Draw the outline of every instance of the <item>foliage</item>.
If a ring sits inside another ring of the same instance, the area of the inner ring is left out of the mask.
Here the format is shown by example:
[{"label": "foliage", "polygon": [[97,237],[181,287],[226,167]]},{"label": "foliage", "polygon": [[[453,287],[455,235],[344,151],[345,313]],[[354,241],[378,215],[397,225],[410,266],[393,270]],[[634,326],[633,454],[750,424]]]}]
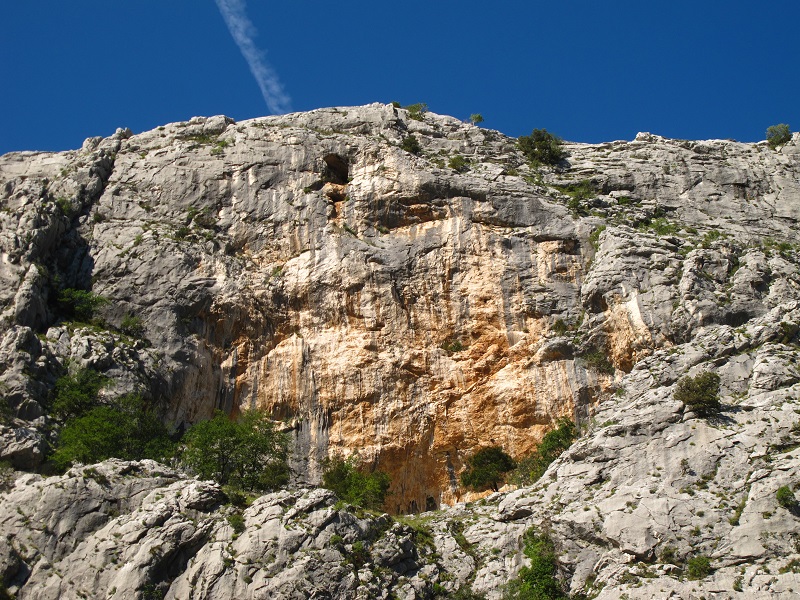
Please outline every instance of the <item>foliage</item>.
[{"label": "foliage", "polygon": [[483,122],[484,120],[483,116],[479,113],[473,113],[475,114],[471,114],[469,119],[472,124],[474,125],[478,125],[478,124]]},{"label": "foliage", "polygon": [[598,225],[592,232],[589,236],[589,241],[596,253],[599,248],[599,239],[602,232],[606,229],[606,225]]},{"label": "foliage", "polygon": [[381,509],[385,501],[390,484],[389,475],[382,471],[367,472],[361,463],[359,458],[356,454],[346,458],[336,455],[325,460],[323,464],[323,487],[332,490],[344,501],[369,509]]},{"label": "foliage", "polygon": [[128,313],[123,318],[120,325],[120,330],[125,333],[133,337],[142,337],[144,333],[144,326],[141,318],[130,313]]},{"label": "foliage", "polygon": [[6,461],[0,461],[0,493],[7,491],[12,487],[15,477],[15,472],[10,462]]},{"label": "foliage", "polygon": [[228,522],[236,534],[240,534],[244,531],[246,527],[244,519],[241,513],[237,512],[232,512],[234,513],[229,514],[227,518]]},{"label": "foliage", "polygon": [[532,164],[539,164],[556,165],[565,158],[566,154],[562,147],[562,140],[558,137],[550,133],[545,129],[534,129],[530,136],[521,136],[518,140],[519,148]]},{"label": "foliage", "polygon": [[791,510],[797,508],[798,502],[794,494],[788,486],[781,486],[776,493],[776,497],[778,504],[784,508]]},{"label": "foliage", "polygon": [[570,197],[568,204],[568,208],[576,215],[585,214],[584,205],[583,201],[595,197],[598,192],[592,181],[587,179],[564,185],[554,185],[554,187]]},{"label": "foliage", "polygon": [[572,442],[578,437],[578,432],[574,423],[565,417],[558,421],[557,428],[545,434],[536,452],[520,461],[516,471],[512,478],[513,482],[519,485],[530,485],[536,482],[544,473],[552,462],[560,455],[571,446]]},{"label": "foliage", "polygon": [[82,322],[90,322],[98,308],[109,303],[108,299],[89,291],[70,288],[66,288],[59,293],[58,300],[59,309],[69,318]]},{"label": "foliage", "polygon": [[128,395],[120,398],[112,405],[95,406],[79,416],[71,418],[67,421],[60,431],[52,461],[57,468],[64,469],[76,462],[93,463],[114,457],[126,460],[137,460],[147,458],[159,460],[166,458],[172,453],[173,445],[167,429],[156,412],[138,395]]},{"label": "foliage", "polygon": [[56,204],[63,215],[70,219],[74,217],[77,213],[77,210],[73,206],[71,200],[67,198],[62,196],[55,199]]},{"label": "foliage", "polygon": [[353,543],[350,550],[346,555],[345,562],[352,565],[356,571],[371,561],[371,556],[368,550],[365,546],[363,542],[359,540]]},{"label": "foliage", "polygon": [[448,163],[448,166],[457,172],[461,173],[465,172],[469,170],[469,161],[460,155],[456,155],[451,157]]},{"label": "foliage", "polygon": [[404,107],[408,112],[408,117],[413,120],[424,121],[424,115],[428,110],[427,104],[423,103],[416,103]]},{"label": "foliage", "polygon": [[540,534],[535,528],[531,528],[524,534],[524,553],[531,561],[530,567],[524,567],[520,570],[518,578],[509,583],[503,597],[508,600],[567,600],[568,596],[564,592],[561,582],[556,578],[557,570],[557,562],[553,541],[545,534]]},{"label": "foliage", "polygon": [[289,478],[288,457],[288,440],[286,435],[276,429],[275,425],[264,411],[250,410],[243,413],[237,421],[231,420],[222,411],[217,411],[212,419],[195,424],[186,434],[180,461],[183,466],[203,479],[214,479],[221,484],[251,490],[272,490],[286,484]]},{"label": "foliage", "polygon": [[777,124],[767,128],[766,133],[766,138],[770,147],[774,149],[778,146],[787,143],[791,138],[791,133],[788,124]]},{"label": "foliage", "polygon": [[719,375],[713,372],[705,372],[693,377],[685,376],[678,381],[677,388],[674,394],[675,399],[682,402],[688,409],[701,417],[711,417],[717,415],[721,412],[721,404],[719,398],[719,391],[720,379]]},{"label": "foliage", "polygon": [[412,154],[418,155],[422,152],[422,148],[417,138],[413,135],[409,135],[404,137],[400,145],[401,149]]},{"label": "foliage", "polygon": [[604,351],[595,348],[586,352],[581,356],[587,363],[588,367],[600,373],[608,375],[613,375],[615,372],[615,368]]},{"label": "foliage", "polygon": [[445,350],[449,354],[462,351],[464,347],[460,340],[454,339],[456,340],[448,340],[442,343],[441,348]]},{"label": "foliage", "polygon": [[689,578],[695,580],[704,578],[710,574],[711,568],[710,559],[707,557],[702,555],[698,555],[688,559],[686,564],[687,570],[687,574]]},{"label": "foliage", "polygon": [[8,398],[1,394],[5,391],[5,387],[0,384],[0,424],[7,424],[11,422],[14,416],[14,412],[15,412],[12,408]]},{"label": "foliage", "polygon": [[68,419],[82,416],[92,409],[98,406],[98,392],[109,382],[109,378],[90,368],[83,368],[73,374],[68,374],[61,377],[55,383],[55,395],[52,407],[53,414],[60,419]]},{"label": "foliage", "polygon": [[451,600],[485,600],[486,596],[472,591],[471,586],[465,584],[457,590],[447,596]]},{"label": "foliage", "polygon": [[466,468],[461,477],[462,484],[478,491],[487,489],[491,487],[494,491],[498,491],[498,484],[504,480],[505,474],[516,467],[515,461],[501,448],[497,446],[490,446],[479,450],[466,460]]}]

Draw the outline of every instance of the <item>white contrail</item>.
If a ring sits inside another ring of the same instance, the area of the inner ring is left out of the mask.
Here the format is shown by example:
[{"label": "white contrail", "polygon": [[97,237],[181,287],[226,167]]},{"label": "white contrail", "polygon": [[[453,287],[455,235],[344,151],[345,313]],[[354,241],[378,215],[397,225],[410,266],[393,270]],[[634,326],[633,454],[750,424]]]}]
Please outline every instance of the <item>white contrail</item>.
[{"label": "white contrail", "polygon": [[257,35],[257,30],[245,13],[245,0],[215,0],[218,7],[234,40],[238,46],[261,90],[264,99],[270,111],[274,114],[283,114],[290,111],[290,99],[284,91],[279,79],[272,67],[267,63],[264,53],[256,46],[254,39]]}]

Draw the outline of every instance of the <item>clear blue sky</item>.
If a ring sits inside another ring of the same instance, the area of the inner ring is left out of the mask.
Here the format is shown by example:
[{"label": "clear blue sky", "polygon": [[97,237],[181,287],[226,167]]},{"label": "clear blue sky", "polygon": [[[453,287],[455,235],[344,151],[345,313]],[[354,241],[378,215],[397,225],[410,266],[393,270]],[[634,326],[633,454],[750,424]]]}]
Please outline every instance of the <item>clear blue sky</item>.
[{"label": "clear blue sky", "polygon": [[[486,126],[516,136],[544,127],[568,140],[592,142],[633,138],[639,130],[677,138],[731,138],[747,141],[763,139],[766,126],[783,122],[800,130],[800,1],[784,0],[762,3],[752,0],[588,1],[460,1],[404,2],[288,0],[248,0],[247,13],[258,31],[257,41],[290,97],[292,110],[396,100],[404,104],[426,102],[432,111],[466,119],[471,112],[483,113]],[[5,2],[0,12],[3,23],[0,50],[0,152],[28,149],[57,150],[79,147],[85,137],[112,134],[120,125],[137,132],[197,115],[225,114],[239,120],[269,114],[266,103],[214,0],[29,0]]]}]

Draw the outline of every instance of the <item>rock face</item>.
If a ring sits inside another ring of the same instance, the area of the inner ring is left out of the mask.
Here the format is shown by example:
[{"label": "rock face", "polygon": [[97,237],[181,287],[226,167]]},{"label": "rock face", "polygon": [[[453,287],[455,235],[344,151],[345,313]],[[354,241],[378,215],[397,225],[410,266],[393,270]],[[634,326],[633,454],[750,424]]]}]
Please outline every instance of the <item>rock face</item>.
[{"label": "rock face", "polygon": [[[24,476],[2,500],[3,530],[20,543],[4,554],[5,579],[31,597],[105,593],[116,586],[123,598],[152,586],[172,597],[294,597],[304,591],[304,577],[333,597],[429,597],[434,582],[451,592],[465,585],[491,596],[520,568],[520,536],[531,524],[551,532],[568,586],[601,597],[732,597],[740,587],[751,597],[789,597],[800,588],[796,510],[776,504],[777,488],[797,485],[798,373],[800,136],[781,148],[727,141],[687,142],[640,133],[634,141],[593,145],[567,144],[568,160],[556,169],[529,167],[510,138],[431,113],[419,121],[393,106],[373,105],[235,122],[223,117],[197,118],[137,135],[122,129],[109,139],[90,138],[79,151],[56,154],[16,153],[0,157],[0,384],[8,406],[0,426],[0,455],[18,468],[35,469],[48,449],[46,405],[56,379],[67,370],[89,365],[115,380],[107,397],[134,391],[163,402],[168,418],[180,427],[208,417],[216,407],[234,414],[253,405],[271,410],[293,433],[297,485],[318,482],[320,460],[333,451],[354,452],[393,478],[388,509],[396,513],[433,509],[469,498],[457,482],[465,457],[481,445],[500,445],[517,458],[530,452],[561,415],[571,416],[585,433],[535,486],[424,517],[437,554],[431,559],[419,535],[387,519],[341,511],[324,491],[291,491],[263,498],[241,513],[247,526],[234,540],[218,490],[206,484],[152,475],[155,465],[100,465],[111,491],[78,468],[60,480]],[[678,378],[710,370],[721,375],[722,417],[699,420],[672,397]],[[89,289],[110,301],[100,309],[105,328],[64,321],[55,300],[63,288]],[[688,582],[676,573],[695,554],[710,558],[713,574]],[[51,524],[39,527],[16,512],[44,494],[60,505],[37,509]],[[93,556],[97,553],[121,560],[124,577]],[[115,495],[138,498],[121,508],[103,508]],[[421,143],[419,156],[400,149],[411,134]],[[152,473],[132,484],[128,468]],[[115,533],[132,536],[124,549],[114,544]],[[75,516],[57,512],[78,497]],[[357,540],[370,556],[352,558]],[[154,499],[145,507],[139,485]]]}]

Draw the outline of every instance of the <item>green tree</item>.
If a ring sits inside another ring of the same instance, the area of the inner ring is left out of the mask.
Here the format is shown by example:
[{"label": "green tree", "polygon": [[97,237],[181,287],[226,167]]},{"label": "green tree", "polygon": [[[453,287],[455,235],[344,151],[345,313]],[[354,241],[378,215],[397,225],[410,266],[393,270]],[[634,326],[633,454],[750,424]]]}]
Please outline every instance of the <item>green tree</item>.
[{"label": "green tree", "polygon": [[59,307],[66,317],[72,319],[82,322],[90,322],[98,308],[109,303],[108,299],[89,291],[71,288],[66,288],[59,293],[58,300]]},{"label": "green tree", "polygon": [[788,124],[779,124],[768,127],[766,131],[766,138],[770,147],[774,149],[778,146],[787,143],[791,138],[791,132]]},{"label": "green tree", "polygon": [[689,579],[696,580],[705,578],[711,573],[711,563],[708,557],[702,555],[698,555],[687,559],[687,574]]},{"label": "green tree", "polygon": [[462,156],[457,154],[449,159],[448,166],[457,172],[463,173],[469,170],[469,161]]},{"label": "green tree", "polygon": [[689,410],[701,417],[711,417],[717,415],[721,412],[721,405],[719,397],[720,378],[718,374],[708,371],[693,377],[685,376],[679,380],[674,395],[675,399],[682,402]]},{"label": "green tree", "polygon": [[427,113],[428,109],[427,104],[423,103],[416,103],[404,107],[408,112],[408,117],[414,120],[423,121],[425,113]]},{"label": "green tree", "polygon": [[413,135],[409,135],[404,137],[402,141],[400,146],[403,150],[412,154],[418,155],[422,152],[422,148],[417,138]]},{"label": "green tree", "polygon": [[173,446],[167,429],[155,411],[138,395],[128,395],[120,398],[111,405],[95,406],[79,416],[71,418],[65,423],[59,434],[52,460],[55,466],[60,469],[65,469],[75,462],[80,462],[85,464],[98,462],[113,457],[128,460],[137,460],[147,458],[162,460],[172,454]]},{"label": "green tree", "polygon": [[278,430],[264,411],[251,410],[243,413],[237,421],[230,419],[222,411],[217,411],[212,419],[198,423],[186,433],[180,461],[185,468],[203,479],[213,479],[221,484],[251,490],[271,490],[287,483],[289,478],[288,457],[288,437]]},{"label": "green tree", "polygon": [[466,460],[466,468],[461,477],[462,484],[475,490],[484,490],[491,487],[494,491],[498,491],[498,484],[504,480],[506,473],[514,469],[516,465],[513,459],[498,446],[482,448]]},{"label": "green tree", "polygon": [[470,122],[474,125],[478,125],[478,124],[483,122],[484,120],[483,116],[480,113],[470,114]]},{"label": "green tree", "polygon": [[518,146],[531,163],[538,164],[556,165],[565,158],[566,154],[562,147],[562,140],[545,129],[534,129],[530,136],[521,136],[518,140]]},{"label": "green tree", "polygon": [[555,429],[545,434],[535,453],[521,460],[512,478],[513,482],[519,485],[532,485],[541,477],[553,461],[571,446],[572,442],[577,438],[578,432],[574,423],[568,419],[562,418]]},{"label": "green tree", "polygon": [[376,471],[368,472],[360,462],[360,457],[356,454],[347,458],[337,455],[328,458],[323,464],[323,487],[332,490],[344,501],[370,509],[381,509],[384,504],[390,485],[390,478],[384,471]]},{"label": "green tree", "polygon": [[797,508],[798,502],[792,490],[787,486],[781,486],[776,493],[776,498],[779,505],[788,510],[792,510]]},{"label": "green tree", "polygon": [[109,378],[90,368],[83,368],[72,374],[68,374],[61,377],[56,381],[52,409],[53,414],[58,418],[64,420],[81,416],[99,404],[98,397],[99,391],[109,382]]},{"label": "green tree", "polygon": [[521,569],[517,578],[508,584],[503,598],[509,600],[568,600],[560,581],[556,578],[558,567],[554,544],[546,534],[540,533],[534,528],[530,528],[524,535],[524,552],[531,562],[530,566]]}]

